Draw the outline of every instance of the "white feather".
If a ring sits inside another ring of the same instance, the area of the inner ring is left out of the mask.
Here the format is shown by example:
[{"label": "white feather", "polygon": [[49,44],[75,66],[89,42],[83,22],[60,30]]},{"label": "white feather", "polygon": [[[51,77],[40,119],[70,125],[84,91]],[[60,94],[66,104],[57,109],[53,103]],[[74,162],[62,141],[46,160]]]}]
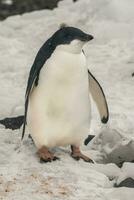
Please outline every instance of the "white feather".
[{"label": "white feather", "polygon": [[70,45],[59,46],[47,61],[41,70],[39,78],[38,86],[34,88],[30,96],[30,100],[28,112],[28,126],[31,134],[37,147],[39,148],[43,146],[51,147],[58,146],[62,146],[70,144],[80,145],[80,144],[85,138],[89,131],[90,125],[90,110],[90,103],[89,88],[88,75],[85,57],[81,50],[80,45],[72,44],[77,46],[77,52],[73,47],[71,52]]}]

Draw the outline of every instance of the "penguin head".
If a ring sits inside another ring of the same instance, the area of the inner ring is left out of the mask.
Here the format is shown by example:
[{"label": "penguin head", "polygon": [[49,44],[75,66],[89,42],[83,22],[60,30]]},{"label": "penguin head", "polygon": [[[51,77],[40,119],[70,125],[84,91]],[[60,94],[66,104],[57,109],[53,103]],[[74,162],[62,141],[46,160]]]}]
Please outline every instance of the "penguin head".
[{"label": "penguin head", "polygon": [[70,26],[64,27],[66,26],[62,27],[57,31],[55,33],[52,38],[52,42],[54,46],[58,47],[58,49],[65,51],[67,51],[73,53],[80,53],[84,44],[88,42],[93,39],[93,36],[86,33],[79,29],[74,27],[68,27]]}]

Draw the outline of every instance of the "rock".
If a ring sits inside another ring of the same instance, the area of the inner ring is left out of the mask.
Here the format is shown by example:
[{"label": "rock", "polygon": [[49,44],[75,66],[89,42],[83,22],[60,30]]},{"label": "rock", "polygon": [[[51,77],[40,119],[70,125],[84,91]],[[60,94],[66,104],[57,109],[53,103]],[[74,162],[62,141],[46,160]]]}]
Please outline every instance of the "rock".
[{"label": "rock", "polygon": [[13,129],[11,130],[19,129],[22,125],[24,120],[24,116],[17,116],[19,117],[6,118],[2,120],[0,120],[0,124],[4,125],[6,129]]},{"label": "rock", "polygon": [[93,141],[92,146],[93,149],[99,151],[102,157],[101,158],[100,162],[103,163],[115,163],[118,167],[122,167],[123,163],[126,162],[133,162],[134,158],[134,140],[125,136],[118,131],[113,129],[108,129],[107,127],[104,131],[103,129],[102,132],[98,135],[97,135]]},{"label": "rock", "polygon": [[122,181],[119,185],[115,184],[114,187],[125,187],[134,188],[134,179],[130,178],[126,178],[126,179]]},{"label": "rock", "polygon": [[2,0],[0,0],[0,20],[2,20],[8,17],[9,16],[18,14],[22,14],[28,12],[34,11],[35,10],[48,9],[52,9],[56,7],[57,7],[58,2],[62,0],[22,0],[24,1],[16,0],[12,0],[11,4],[7,4],[6,1]]}]

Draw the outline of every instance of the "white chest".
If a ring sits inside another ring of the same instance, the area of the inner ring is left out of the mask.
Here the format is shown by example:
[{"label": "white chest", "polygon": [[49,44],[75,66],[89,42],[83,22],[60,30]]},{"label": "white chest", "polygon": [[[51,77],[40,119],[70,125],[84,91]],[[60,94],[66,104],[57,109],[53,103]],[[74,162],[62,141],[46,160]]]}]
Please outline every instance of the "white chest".
[{"label": "white chest", "polygon": [[[30,106],[29,119],[32,134],[34,139],[37,146],[41,146],[40,142],[41,143],[47,146],[51,146],[64,145],[69,144],[78,143],[88,134],[88,130],[90,125],[90,100],[89,95],[88,74],[86,64],[86,60],[84,55],[81,51],[81,54],[73,54],[66,52],[59,51],[55,51],[50,59],[46,62],[44,67],[41,69],[39,79],[38,85],[33,91],[30,98]],[[35,124],[38,124],[38,129],[37,127]]]},{"label": "white chest", "polygon": [[80,79],[84,79],[85,77],[83,76],[87,76],[86,60],[84,55],[82,52],[79,54],[72,54],[64,51],[60,51],[56,50],[52,55],[52,58],[48,60],[45,64],[45,66],[41,69],[39,83],[44,85],[44,81],[45,83],[49,80],[47,79],[51,79],[52,82],[55,82],[56,85],[63,85],[64,86],[68,84],[75,84],[75,80],[77,83]]}]

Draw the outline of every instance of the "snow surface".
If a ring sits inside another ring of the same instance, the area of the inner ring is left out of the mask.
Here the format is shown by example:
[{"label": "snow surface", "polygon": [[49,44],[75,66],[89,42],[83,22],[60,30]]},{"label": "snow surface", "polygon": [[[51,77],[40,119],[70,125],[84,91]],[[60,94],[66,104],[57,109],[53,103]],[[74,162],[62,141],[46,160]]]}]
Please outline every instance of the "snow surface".
[{"label": "snow surface", "polygon": [[134,125],[133,121],[134,117],[134,79],[131,75],[134,71],[134,11],[133,13],[134,4],[134,0],[80,0],[74,4],[71,0],[65,0],[60,2],[58,7],[52,11],[44,10],[20,16],[11,17],[0,23],[0,106],[0,114],[1,119],[5,117],[21,115],[24,109],[24,96],[28,74],[36,53],[42,44],[58,27],[63,22],[80,28],[94,35],[95,39],[84,48],[88,59],[89,68],[103,87],[108,102],[110,113],[110,119],[108,125],[102,125],[94,103],[92,113],[93,118],[90,133],[98,136],[86,147],[82,147],[84,152],[97,162],[93,165],[82,161],[76,162],[69,156],[70,148],[55,148],[56,154],[62,160],[47,164],[40,164],[36,153],[36,149],[30,139],[26,137],[22,144],[20,140],[21,136],[21,130],[13,131],[9,130],[5,130],[3,126],[0,127],[0,199],[9,200],[13,200],[17,199],[22,200],[26,199],[39,200],[43,199],[48,200],[55,200],[66,199],[73,200],[78,199],[87,200],[127,200],[133,199],[134,193],[134,189],[130,188],[114,188],[113,185],[119,183],[127,177],[134,177],[134,163],[124,163],[121,169],[113,163],[119,163],[124,160],[129,161],[134,159]]}]

